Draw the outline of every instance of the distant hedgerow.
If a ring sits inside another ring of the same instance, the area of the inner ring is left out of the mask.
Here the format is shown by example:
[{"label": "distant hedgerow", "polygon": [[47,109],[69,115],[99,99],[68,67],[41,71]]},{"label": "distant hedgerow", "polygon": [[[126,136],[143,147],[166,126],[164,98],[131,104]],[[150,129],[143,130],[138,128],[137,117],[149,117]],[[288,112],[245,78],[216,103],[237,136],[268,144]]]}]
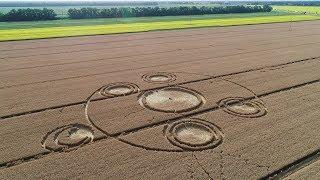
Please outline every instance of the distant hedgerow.
[{"label": "distant hedgerow", "polygon": [[137,7],[131,8],[133,7],[117,8],[104,9],[92,8],[85,8],[77,9],[73,8],[68,10],[68,14],[71,19],[97,18],[107,18],[130,17],[138,17],[161,16],[169,16],[192,15],[218,14],[243,13],[268,12],[272,11],[272,7],[268,5],[264,5],[262,6],[258,5],[252,6],[246,6],[240,5],[238,6],[231,6],[211,7],[205,6],[199,7],[195,6],[189,7],[190,6],[171,7],[167,8],[159,7]]},{"label": "distant hedgerow", "polygon": [[55,10],[45,8],[43,9],[33,9],[27,8],[29,9],[13,9],[7,13],[5,14],[0,15],[0,20],[3,21],[27,21],[46,20],[52,20],[56,19],[57,14],[53,11]]}]

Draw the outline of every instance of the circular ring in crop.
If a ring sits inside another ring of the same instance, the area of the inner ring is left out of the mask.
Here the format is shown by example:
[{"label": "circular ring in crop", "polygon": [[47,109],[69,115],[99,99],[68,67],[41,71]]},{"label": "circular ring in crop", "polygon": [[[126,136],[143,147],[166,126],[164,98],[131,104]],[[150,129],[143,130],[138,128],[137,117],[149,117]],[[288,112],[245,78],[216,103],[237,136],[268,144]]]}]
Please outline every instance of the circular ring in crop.
[{"label": "circular ring in crop", "polygon": [[142,79],[147,82],[154,83],[167,83],[172,82],[176,80],[176,76],[174,74],[166,72],[158,72],[154,73],[149,73],[142,76]]},{"label": "circular ring in crop", "polygon": [[60,127],[57,128],[48,133],[47,134],[44,138],[42,142],[42,146],[46,149],[53,151],[56,151],[70,149],[76,148],[92,141],[94,137],[92,129],[88,126],[80,124],[70,124],[72,125],[67,125]]},{"label": "circular ring in crop", "polygon": [[139,104],[144,107],[151,110],[170,113],[180,113],[190,111],[196,109],[201,106],[205,102],[205,98],[197,92],[196,91],[181,87],[176,86],[178,87],[168,87],[160,89],[147,91],[141,95],[140,94],[139,100]]},{"label": "circular ring in crop", "polygon": [[241,97],[230,97],[220,100],[219,105],[221,107],[223,107],[223,110],[228,113],[234,115],[242,117],[255,118],[263,116],[267,113],[267,111],[265,107],[261,102],[253,100],[250,100],[248,101]]},{"label": "circular ring in crop", "polygon": [[191,118],[193,119],[185,119],[173,122],[166,128],[165,134],[167,138],[172,144],[177,146],[185,150],[190,150],[194,151],[199,150],[203,150],[215,147],[222,143],[223,137],[222,133],[218,127],[208,122],[201,119]]},{"label": "circular ring in crop", "polygon": [[123,96],[135,93],[139,91],[139,87],[135,84],[127,82],[118,82],[116,83],[112,83],[105,86],[100,90],[100,94],[107,97],[122,96]]}]

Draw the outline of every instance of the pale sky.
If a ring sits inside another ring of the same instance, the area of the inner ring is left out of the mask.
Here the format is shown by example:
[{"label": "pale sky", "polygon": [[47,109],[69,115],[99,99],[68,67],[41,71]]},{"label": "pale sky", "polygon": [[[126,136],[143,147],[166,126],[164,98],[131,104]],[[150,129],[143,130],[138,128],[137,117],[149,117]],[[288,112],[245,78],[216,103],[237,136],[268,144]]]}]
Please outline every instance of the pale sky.
[{"label": "pale sky", "polygon": [[[4,1],[11,2],[9,1],[20,2],[34,1],[47,2],[53,1],[57,2],[56,1],[74,2],[78,2],[81,1],[79,2],[87,1],[85,2],[96,1],[109,1],[113,2],[118,1],[140,1],[138,0],[0,0],[1,1],[6,2]],[[143,1],[153,1],[151,0],[140,0]]]},{"label": "pale sky", "polygon": [[[4,1],[8,2],[12,1],[17,2],[36,1],[45,2],[59,1],[63,1],[68,2],[66,1],[73,2],[77,2],[81,1],[79,2],[87,1],[85,2],[96,1],[107,1],[111,2],[122,1],[171,1],[169,0],[0,0],[0,2],[6,2]],[[249,0],[216,0],[217,1],[251,1]],[[201,1],[203,0],[179,0],[182,1]],[[273,1],[271,0],[251,0],[253,1]],[[178,0],[170,0],[173,1],[180,1]],[[311,1],[317,1],[315,0],[308,0]],[[302,1],[307,1],[305,0],[299,0]],[[215,1],[215,0],[211,0],[211,1]],[[287,0],[283,0],[281,1],[285,1]],[[286,1],[291,1],[289,0],[288,0]],[[206,0],[205,0],[204,1],[208,1]],[[280,0],[276,0],[278,1]],[[293,0],[295,1],[297,0]]]},{"label": "pale sky", "polygon": [[[9,2],[7,1],[11,2],[10,1],[18,2],[22,1],[20,2],[33,1],[47,2],[52,1],[62,1],[69,2],[67,1],[72,2],[82,2],[86,1],[84,2],[101,1],[107,1],[111,2],[122,1],[171,1],[169,0],[19,0],[21,1],[17,0],[0,0],[0,1],[4,1],[3,2],[5,1]],[[202,1],[200,0],[192,0],[195,1]],[[181,0],[182,1],[189,1],[187,0]],[[171,0],[173,1],[175,0]],[[176,0],[178,1],[180,1],[178,0]]]}]

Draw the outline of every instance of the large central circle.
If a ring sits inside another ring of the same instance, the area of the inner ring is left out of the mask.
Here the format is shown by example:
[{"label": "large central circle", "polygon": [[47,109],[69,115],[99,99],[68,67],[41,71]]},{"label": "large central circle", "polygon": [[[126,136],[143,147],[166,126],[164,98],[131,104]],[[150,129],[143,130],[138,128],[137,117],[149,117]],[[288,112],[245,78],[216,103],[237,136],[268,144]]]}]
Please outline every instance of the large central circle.
[{"label": "large central circle", "polygon": [[198,93],[192,90],[180,87],[167,87],[169,88],[165,88],[157,90],[153,90],[145,92],[139,99],[139,102],[142,106],[155,111],[168,112],[174,113],[175,112],[179,113],[180,112],[184,112],[196,109],[204,103],[204,97],[202,96]]}]

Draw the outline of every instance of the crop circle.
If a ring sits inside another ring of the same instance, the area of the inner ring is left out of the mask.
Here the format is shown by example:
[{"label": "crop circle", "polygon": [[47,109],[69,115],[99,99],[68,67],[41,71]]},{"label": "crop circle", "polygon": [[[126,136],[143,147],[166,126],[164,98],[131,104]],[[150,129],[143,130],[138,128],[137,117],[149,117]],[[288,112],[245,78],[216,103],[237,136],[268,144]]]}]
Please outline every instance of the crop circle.
[{"label": "crop circle", "polygon": [[44,138],[42,142],[42,146],[46,149],[53,151],[56,151],[68,149],[73,149],[88,143],[92,141],[94,137],[92,129],[88,126],[80,124],[69,124],[71,125],[66,125],[55,129],[48,133],[47,134]]},{"label": "crop circle", "polygon": [[203,120],[197,119],[189,119],[177,121],[173,123],[168,126],[165,133],[167,138],[172,144],[177,146],[183,149],[190,150],[202,150],[212,148],[218,146],[222,141],[222,134],[220,130],[214,125],[210,123]]},{"label": "crop circle", "polygon": [[101,89],[100,94],[107,97],[118,96],[123,96],[135,93],[139,91],[139,87],[136,85],[132,83],[126,82],[119,82],[115,83],[112,83],[105,86]]},{"label": "crop circle", "polygon": [[176,80],[176,76],[174,74],[165,72],[158,72],[154,73],[149,73],[142,76],[142,79],[147,82],[154,83],[167,83],[172,82]]},{"label": "crop circle", "polygon": [[86,143],[87,141],[91,141],[93,138],[93,134],[91,130],[87,128],[81,127],[73,127],[71,128],[64,129],[59,133],[58,133],[55,139],[55,142],[60,145],[71,146],[77,146]]},{"label": "crop circle", "polygon": [[168,87],[161,89],[148,91],[139,96],[139,100],[138,100],[140,105],[148,109],[156,111],[172,113],[178,113],[190,111],[196,109],[205,103],[205,98],[194,90],[192,90],[180,87]]},{"label": "crop circle", "polygon": [[252,101],[254,100],[246,101],[244,98],[240,97],[230,97],[228,98],[222,99],[219,103],[219,105],[221,108],[222,106],[224,111],[230,114],[242,117],[246,117],[253,118],[264,116],[267,112],[266,109],[262,103],[258,101]]}]

